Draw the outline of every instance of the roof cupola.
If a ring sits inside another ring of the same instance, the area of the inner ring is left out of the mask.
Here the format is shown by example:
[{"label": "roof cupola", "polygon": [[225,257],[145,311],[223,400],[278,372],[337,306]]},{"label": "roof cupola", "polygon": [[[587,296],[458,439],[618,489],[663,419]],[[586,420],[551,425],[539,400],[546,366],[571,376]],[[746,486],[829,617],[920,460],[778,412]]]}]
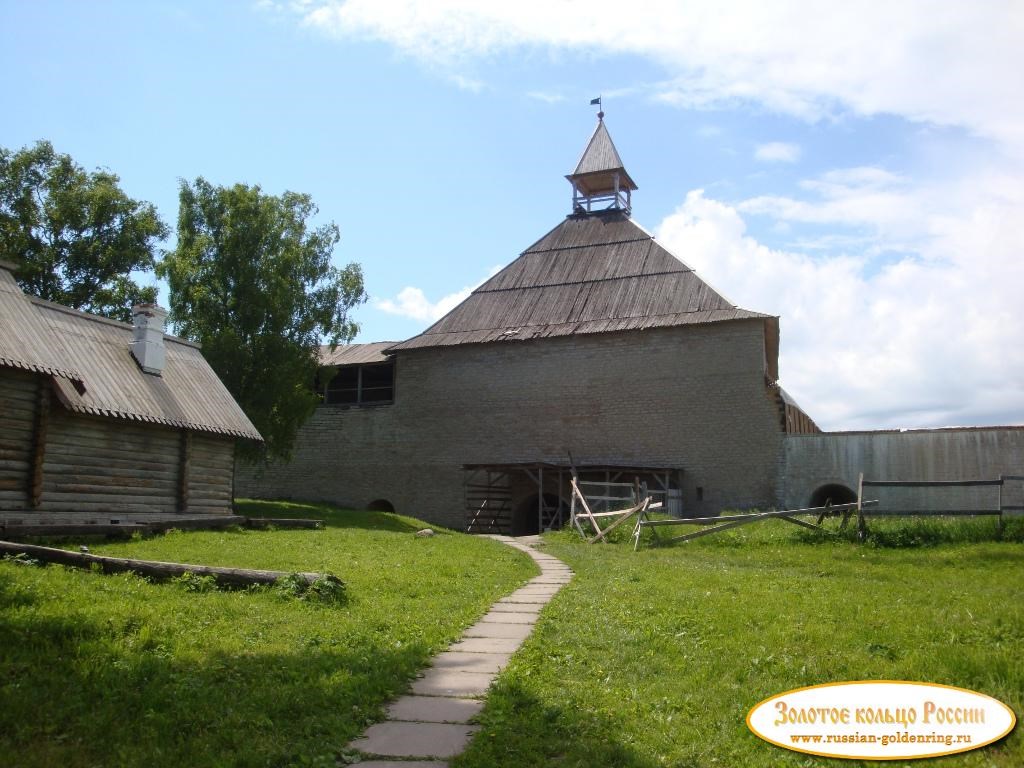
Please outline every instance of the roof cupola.
[{"label": "roof cupola", "polygon": [[566,176],[573,188],[573,214],[584,214],[610,210],[619,210],[628,216],[631,211],[631,192],[638,188],[626,170],[603,121],[604,111],[598,113],[598,123],[573,173]]}]

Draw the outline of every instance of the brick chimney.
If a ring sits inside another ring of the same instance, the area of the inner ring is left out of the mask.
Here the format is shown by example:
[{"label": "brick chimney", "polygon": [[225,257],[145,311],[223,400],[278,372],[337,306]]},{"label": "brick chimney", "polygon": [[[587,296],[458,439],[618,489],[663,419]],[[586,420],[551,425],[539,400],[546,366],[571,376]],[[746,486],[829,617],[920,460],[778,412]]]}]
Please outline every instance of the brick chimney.
[{"label": "brick chimney", "polygon": [[131,353],[146,374],[160,375],[165,365],[164,326],[167,311],[155,304],[140,304],[133,306],[133,339],[129,346]]}]

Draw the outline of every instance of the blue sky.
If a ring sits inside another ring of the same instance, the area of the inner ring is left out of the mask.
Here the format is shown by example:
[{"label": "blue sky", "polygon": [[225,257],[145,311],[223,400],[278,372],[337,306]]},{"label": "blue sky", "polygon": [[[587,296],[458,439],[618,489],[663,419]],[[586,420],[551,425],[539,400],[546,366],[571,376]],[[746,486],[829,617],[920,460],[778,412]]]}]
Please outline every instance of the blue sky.
[{"label": "blue sky", "polygon": [[335,260],[362,264],[371,300],[356,311],[361,341],[407,338],[423,329],[498,267],[507,263],[569,213],[569,173],[595,124],[590,98],[603,94],[608,127],[639,191],[634,194],[634,218],[738,305],[782,316],[781,382],[825,429],[1024,423],[1024,5],[1015,2],[903,3],[607,2],[424,0],[153,2],[0,2],[0,62],[8,76],[0,122],[0,145],[14,150],[44,137],[88,168],[104,166],[119,174],[129,195],[153,202],[172,228],[176,220],[178,178],[258,184],[267,192],[306,191],[343,234]]}]

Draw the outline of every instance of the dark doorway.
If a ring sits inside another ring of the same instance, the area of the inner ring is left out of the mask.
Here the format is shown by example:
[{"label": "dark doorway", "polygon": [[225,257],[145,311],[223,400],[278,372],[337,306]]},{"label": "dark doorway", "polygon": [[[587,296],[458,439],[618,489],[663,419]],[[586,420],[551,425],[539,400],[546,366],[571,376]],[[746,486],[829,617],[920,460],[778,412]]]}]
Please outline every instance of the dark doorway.
[{"label": "dark doorway", "polygon": [[[539,494],[532,494],[523,501],[516,507],[513,515],[511,535],[516,536],[538,534],[541,530],[538,512]],[[543,518],[545,522],[545,528],[560,528],[568,521],[569,515],[568,505],[555,494],[551,493],[543,493]]]},{"label": "dark doorway", "polygon": [[395,509],[392,503],[385,499],[380,499],[370,502],[367,506],[367,510],[372,511],[395,512]]},{"label": "dark doorway", "polygon": [[841,484],[828,484],[820,487],[812,494],[809,504],[810,507],[821,507],[829,504],[834,505],[853,503],[857,501],[857,496],[855,492],[846,486]]}]

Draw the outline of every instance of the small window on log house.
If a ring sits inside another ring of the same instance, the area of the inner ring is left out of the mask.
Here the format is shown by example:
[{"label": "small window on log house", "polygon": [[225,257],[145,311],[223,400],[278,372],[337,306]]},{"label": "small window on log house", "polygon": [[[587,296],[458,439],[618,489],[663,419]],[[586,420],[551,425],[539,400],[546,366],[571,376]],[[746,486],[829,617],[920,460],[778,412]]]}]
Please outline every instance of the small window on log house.
[{"label": "small window on log house", "polygon": [[339,366],[336,373],[327,384],[323,398],[324,403],[330,405],[380,405],[393,403],[394,397],[394,362],[386,362],[360,365]]}]

